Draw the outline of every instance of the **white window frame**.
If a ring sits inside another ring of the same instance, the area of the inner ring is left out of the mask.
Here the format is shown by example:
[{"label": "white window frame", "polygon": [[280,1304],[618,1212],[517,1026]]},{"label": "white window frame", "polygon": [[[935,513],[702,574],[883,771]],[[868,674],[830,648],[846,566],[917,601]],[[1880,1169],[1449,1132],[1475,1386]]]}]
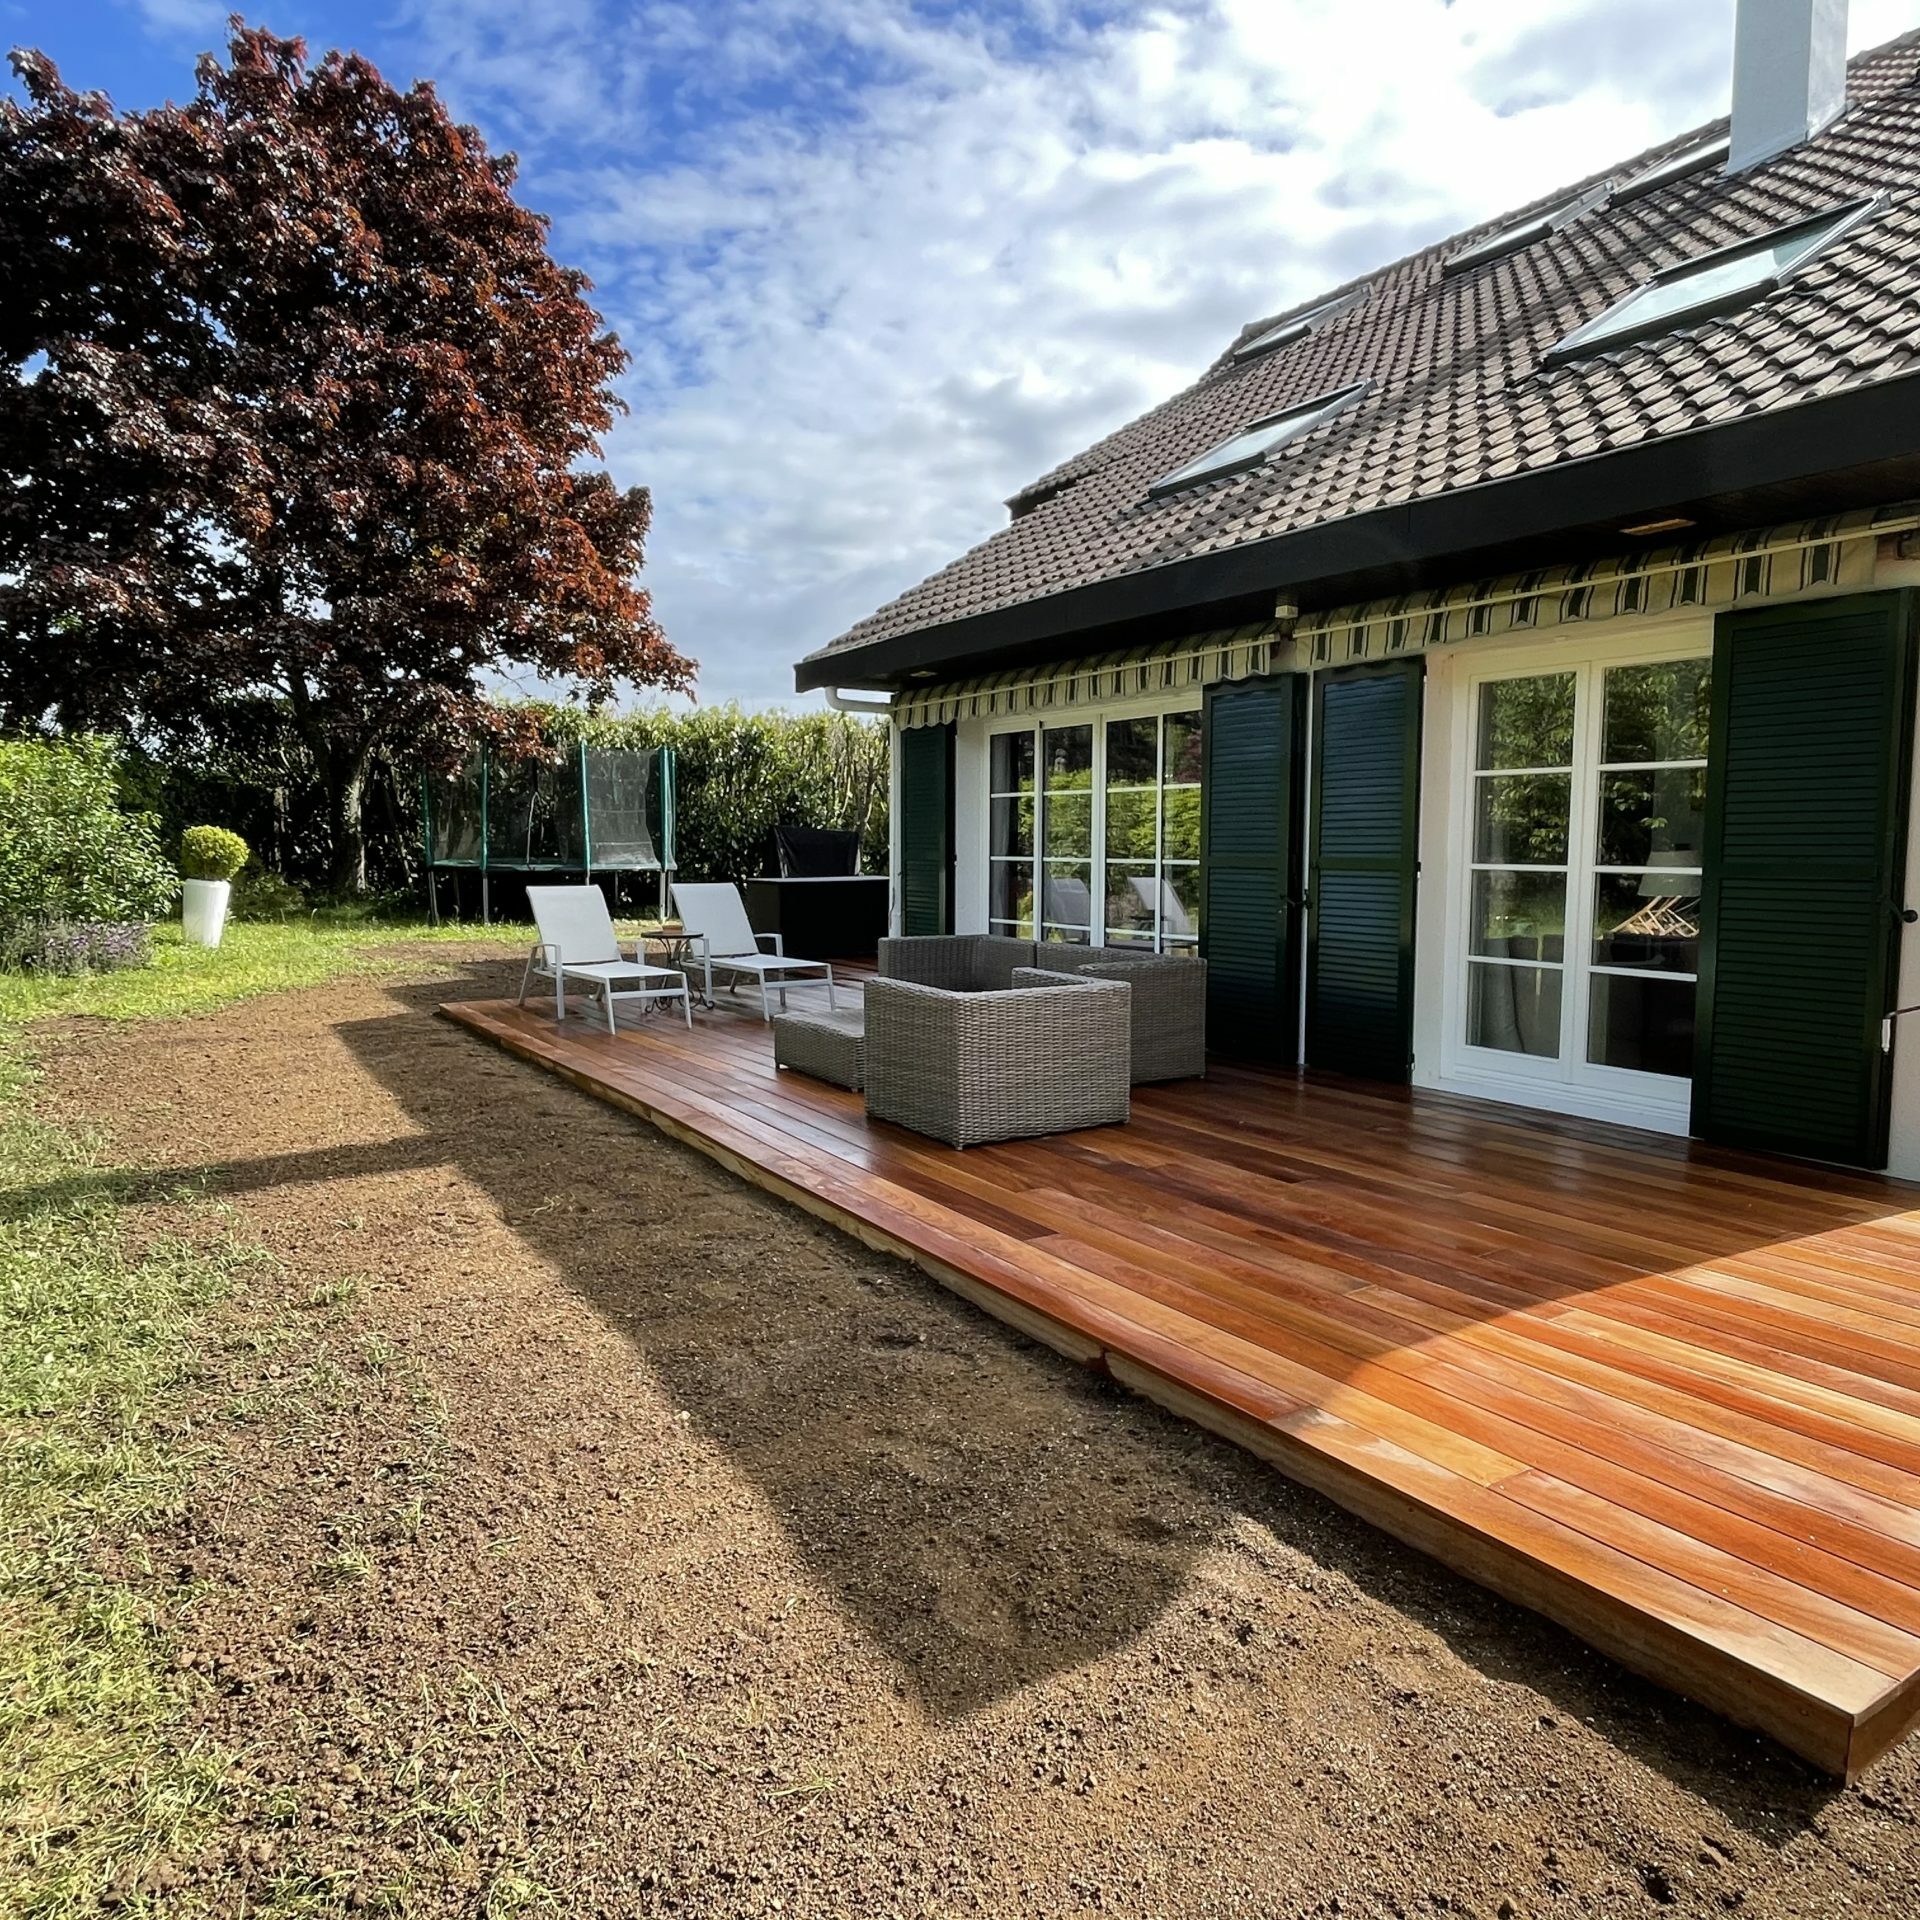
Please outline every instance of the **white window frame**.
[{"label": "white window frame", "polygon": [[[980,840],[985,899],[981,923],[989,933],[1010,934],[1014,923],[994,919],[992,882],[995,866],[1020,862],[998,858],[993,851],[992,810],[996,799],[1009,797],[993,785],[993,742],[999,736],[1028,732],[1034,739],[1035,785],[1033,849],[1027,860],[1034,889],[1034,938],[1046,940],[1051,924],[1041,919],[1045,857],[1045,770],[1041,742],[1045,730],[1088,725],[1092,730],[1089,946],[1108,947],[1106,919],[1107,729],[1109,723],[1144,719],[1156,721],[1154,873],[1163,879],[1169,870],[1165,851],[1166,719],[1191,715],[1197,724],[1203,721],[1205,699],[1198,689],[1099,707],[1064,706],[1016,716],[992,717],[980,723],[983,809]],[[1168,936],[1156,909],[1152,945],[1137,940],[1113,945],[1116,952],[1198,952],[1198,937]],[[1174,861],[1175,867],[1201,872],[1200,859]],[[1204,795],[1203,782],[1193,782],[1194,791]]]},{"label": "white window frame", "polygon": [[[1572,648],[1567,642],[1494,648],[1455,660],[1459,672],[1452,691],[1445,858],[1441,874],[1444,933],[1438,1077],[1418,1076],[1422,1084],[1672,1133],[1688,1132],[1692,1079],[1599,1065],[1586,1060],[1591,976],[1631,970],[1591,966],[1594,879],[1606,871],[1594,857],[1599,789],[1603,674],[1608,668],[1711,657],[1712,624],[1691,620],[1596,647]],[[1560,1055],[1548,1059],[1467,1045],[1472,876],[1477,864],[1474,859],[1475,727],[1480,687],[1491,681],[1568,672],[1576,677],[1575,741],[1569,826],[1567,906],[1563,943]],[[1432,898],[1423,888],[1423,910]]]}]

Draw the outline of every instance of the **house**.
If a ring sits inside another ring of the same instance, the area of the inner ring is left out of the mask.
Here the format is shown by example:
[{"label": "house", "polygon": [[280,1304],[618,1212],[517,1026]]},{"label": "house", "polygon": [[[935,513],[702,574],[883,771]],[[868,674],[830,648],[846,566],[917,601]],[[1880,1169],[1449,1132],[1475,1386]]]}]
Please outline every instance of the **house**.
[{"label": "house", "polygon": [[1741,0],[1731,116],[1291,310],[1251,321],[1190,388],[1023,488],[998,533],[798,665],[799,688],[880,692],[895,730],[895,927],[909,932],[993,930],[1207,955],[1216,1050],[1912,1176],[1920,1165],[1920,965],[1913,804],[1915,598],[1920,559],[1920,33],[1845,62],[1842,0]]}]

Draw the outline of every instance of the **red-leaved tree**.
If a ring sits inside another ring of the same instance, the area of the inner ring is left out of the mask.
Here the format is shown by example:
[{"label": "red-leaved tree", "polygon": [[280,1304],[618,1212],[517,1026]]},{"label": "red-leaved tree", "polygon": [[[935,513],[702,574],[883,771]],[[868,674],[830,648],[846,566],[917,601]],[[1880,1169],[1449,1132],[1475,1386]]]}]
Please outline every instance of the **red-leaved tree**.
[{"label": "red-leaved tree", "polygon": [[310,64],[304,47],[234,21],[227,61],[203,57],[189,103],[127,114],[68,88],[41,54],[12,56],[27,100],[0,102],[0,359],[14,383],[0,418],[0,721],[192,731],[237,693],[283,698],[326,783],[337,885],[365,887],[362,790],[373,755],[402,743],[441,753],[505,722],[485,698],[491,675],[518,666],[604,701],[623,683],[686,689],[695,669],[664,638],[637,583],[651,504],[591,465],[620,405],[611,386],[627,357],[587,299],[588,281],[550,257],[546,222],[514,201],[515,162],[451,121],[430,86],[397,91],[364,58],[336,52]]}]

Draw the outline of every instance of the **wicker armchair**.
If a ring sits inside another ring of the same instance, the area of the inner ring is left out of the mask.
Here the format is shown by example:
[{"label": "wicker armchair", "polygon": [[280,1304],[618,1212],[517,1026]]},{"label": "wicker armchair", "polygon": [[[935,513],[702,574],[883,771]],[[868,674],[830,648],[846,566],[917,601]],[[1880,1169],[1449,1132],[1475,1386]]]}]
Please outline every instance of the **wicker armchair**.
[{"label": "wicker armchair", "polygon": [[1035,965],[1035,943],[996,935],[963,935],[894,937],[881,939],[878,949],[878,972],[881,977],[908,981],[958,992],[1009,991],[1013,969]]},{"label": "wicker armchair", "polygon": [[1034,964],[1040,969],[1085,978],[1125,981],[1131,985],[1131,1070],[1133,1085],[1205,1076],[1207,962],[1179,955],[1140,954],[1129,956],[1116,949],[1094,949],[1055,943],[1040,946]]},{"label": "wicker armchair", "polygon": [[1017,968],[1008,991],[963,992],[896,978],[876,978],[866,985],[865,1100],[869,1118],[887,1120],[958,1147],[1124,1122],[1129,1118],[1130,990],[1124,982],[1061,977]]}]

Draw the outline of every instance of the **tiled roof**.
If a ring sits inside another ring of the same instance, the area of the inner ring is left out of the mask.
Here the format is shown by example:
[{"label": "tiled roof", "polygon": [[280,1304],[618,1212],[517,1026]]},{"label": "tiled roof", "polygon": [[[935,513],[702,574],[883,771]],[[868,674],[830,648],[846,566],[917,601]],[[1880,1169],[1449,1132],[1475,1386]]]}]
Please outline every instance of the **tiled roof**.
[{"label": "tiled roof", "polygon": [[[1443,272],[1449,254],[1609,177],[1559,191],[1353,283],[1365,297],[1304,339],[1240,362],[1229,347],[1194,385],[1022,489],[1009,525],[836,640],[815,659],[1158,566],[1767,411],[1920,370],[1920,33],[1912,33],[1851,62],[1848,110],[1818,137],[1735,178],[1711,165],[1651,191],[1597,206],[1523,248],[1466,271]],[[1542,357],[1561,337],[1662,268],[1871,193],[1884,203],[1784,287],[1735,312],[1550,369]],[[1149,484],[1251,423],[1355,382],[1371,383],[1361,402],[1251,470],[1153,499]],[[1618,183],[1720,129],[1701,128],[1609,171]],[[1275,315],[1244,328],[1241,342],[1286,316]]]}]

